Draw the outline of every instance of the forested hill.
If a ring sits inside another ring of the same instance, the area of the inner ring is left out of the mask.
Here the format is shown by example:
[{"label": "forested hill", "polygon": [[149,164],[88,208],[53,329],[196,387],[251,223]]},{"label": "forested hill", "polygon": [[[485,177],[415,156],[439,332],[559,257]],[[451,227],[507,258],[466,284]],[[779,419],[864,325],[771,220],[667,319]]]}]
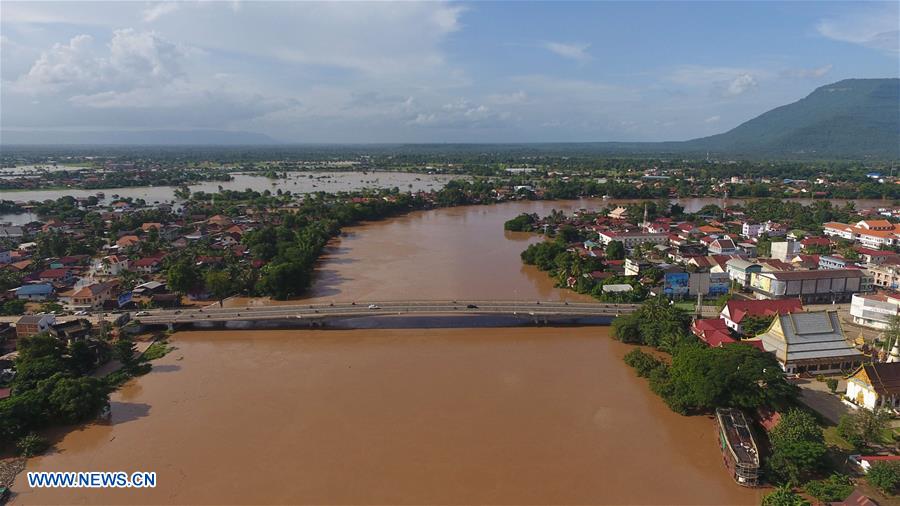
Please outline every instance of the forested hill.
[{"label": "forested hill", "polygon": [[706,152],[752,157],[877,158],[900,159],[900,79],[889,79],[848,79],[818,88],[805,98],[793,103],[776,108],[748,121],[725,133],[680,143],[663,143],[677,151]]}]

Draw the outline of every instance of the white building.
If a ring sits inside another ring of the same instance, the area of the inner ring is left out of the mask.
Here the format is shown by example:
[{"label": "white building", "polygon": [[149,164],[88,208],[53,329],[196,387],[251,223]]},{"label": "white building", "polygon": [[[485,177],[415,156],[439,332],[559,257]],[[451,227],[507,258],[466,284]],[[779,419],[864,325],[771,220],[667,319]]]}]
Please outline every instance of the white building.
[{"label": "white building", "polygon": [[756,238],[760,236],[760,232],[763,228],[763,224],[758,224],[747,222],[743,222],[742,227],[741,236],[749,238]]},{"label": "white building", "polygon": [[889,327],[890,320],[900,312],[900,299],[886,294],[853,294],[851,301],[850,313],[854,323],[872,328],[885,329]]},{"label": "white building", "polygon": [[877,407],[883,407],[896,408],[900,407],[900,362],[897,361],[900,356],[897,346],[895,345],[887,362],[881,363],[865,364],[855,371],[847,380],[846,398],[851,402],[867,409],[873,410]]},{"label": "white building", "polygon": [[668,244],[668,234],[657,234],[639,231],[627,232],[618,232],[604,231],[599,233],[599,240],[604,246],[614,241],[621,241],[626,248],[631,248],[639,246],[646,243],[655,244]]}]

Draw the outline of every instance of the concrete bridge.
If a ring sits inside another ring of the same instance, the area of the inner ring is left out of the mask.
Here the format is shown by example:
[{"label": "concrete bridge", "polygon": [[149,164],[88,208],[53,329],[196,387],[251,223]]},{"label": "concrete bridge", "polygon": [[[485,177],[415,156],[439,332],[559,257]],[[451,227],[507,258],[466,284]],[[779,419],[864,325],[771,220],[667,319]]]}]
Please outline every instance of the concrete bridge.
[{"label": "concrete bridge", "polygon": [[181,309],[144,311],[135,314],[134,318],[143,324],[173,326],[184,324],[208,324],[234,322],[254,322],[300,326],[304,322],[311,326],[330,320],[368,317],[487,316],[510,318],[537,323],[598,317],[610,318],[635,311],[640,305],[591,302],[525,301],[447,300],[443,301],[375,301],[343,303],[296,304],[232,307],[207,306],[201,309]]}]

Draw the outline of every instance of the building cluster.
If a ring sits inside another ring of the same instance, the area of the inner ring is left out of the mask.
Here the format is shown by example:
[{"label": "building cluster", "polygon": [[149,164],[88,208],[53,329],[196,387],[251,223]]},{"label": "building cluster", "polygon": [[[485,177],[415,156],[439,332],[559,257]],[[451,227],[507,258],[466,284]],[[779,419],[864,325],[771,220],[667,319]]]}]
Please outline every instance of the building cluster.
[{"label": "building cluster", "polygon": [[[748,297],[773,300],[797,299],[805,304],[850,302],[854,295],[866,295],[879,288],[900,288],[900,254],[888,249],[875,249],[860,242],[841,241],[829,235],[814,236],[790,230],[787,225],[771,222],[755,223],[737,215],[728,220],[711,219],[701,224],[691,221],[676,221],[669,218],[638,221],[629,216],[627,207],[618,207],[601,214],[578,211],[563,222],[539,223],[541,227],[568,225],[576,227],[588,240],[571,248],[583,255],[603,258],[606,250],[612,243],[620,243],[627,253],[623,262],[607,261],[608,270],[615,274],[640,277],[648,272],[663,273],[651,291],[675,298],[714,297],[736,290],[745,292]],[[770,250],[764,257],[759,251],[763,245]]]},{"label": "building cluster", "polygon": [[[261,260],[253,259],[241,240],[246,233],[260,226],[261,220],[268,219],[257,210],[248,207],[233,218],[222,215],[211,216],[164,212],[155,214],[163,221],[143,222],[134,220],[138,209],[123,200],[97,212],[106,237],[94,253],[56,257],[43,254],[39,242],[46,239],[46,234],[55,234],[73,241],[88,243],[97,228],[89,228],[83,221],[74,219],[63,220],[51,219],[44,223],[0,227],[0,274],[6,279],[16,279],[18,284],[0,292],[0,306],[14,300],[25,304],[27,314],[13,333],[19,337],[48,329],[54,315],[33,313],[50,313],[49,306],[56,314],[71,313],[80,316],[145,307],[171,307],[183,304],[183,297],[168,289],[164,270],[167,256],[181,249],[196,246],[205,253],[195,256],[196,267],[222,266],[227,262],[247,263],[249,267],[258,269],[264,265]],[[189,300],[203,300],[210,297],[201,283],[185,294]],[[42,325],[36,327],[26,322],[37,316],[41,317]],[[122,222],[139,223],[135,228],[123,229]],[[14,348],[15,341],[7,341],[4,348]]]}]

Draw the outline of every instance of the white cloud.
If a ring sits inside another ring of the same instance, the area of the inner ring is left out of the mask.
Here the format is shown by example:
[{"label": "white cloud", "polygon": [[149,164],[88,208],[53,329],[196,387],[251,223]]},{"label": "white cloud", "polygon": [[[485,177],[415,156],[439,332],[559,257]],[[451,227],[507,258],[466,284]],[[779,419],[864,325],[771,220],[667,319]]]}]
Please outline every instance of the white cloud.
[{"label": "white cloud", "polygon": [[541,47],[562,57],[583,63],[590,60],[592,56],[586,51],[590,48],[590,44],[584,43],[565,43],[548,41],[541,44]]},{"label": "white cloud", "polygon": [[143,11],[143,20],[148,23],[155,21],[161,17],[179,10],[179,4],[173,1],[167,2],[157,3]]},{"label": "white cloud", "polygon": [[450,128],[480,128],[497,126],[510,117],[508,113],[494,110],[482,104],[474,104],[465,99],[460,99],[445,104],[437,109],[420,112],[416,114],[407,121],[408,125]]},{"label": "white cloud", "polygon": [[571,102],[572,98],[585,99],[592,102],[603,101],[629,101],[637,99],[638,95],[634,90],[601,82],[577,79],[570,79],[538,74],[533,75],[513,76],[510,80],[523,87],[531,94],[540,93],[546,95],[553,95]]},{"label": "white cloud", "polygon": [[721,88],[721,93],[723,96],[732,97],[740,95],[758,86],[758,82],[755,77],[748,73],[744,73],[727,82],[724,87]]},{"label": "white cloud", "polygon": [[833,68],[833,64],[827,64],[822,66],[813,68],[806,68],[788,69],[782,74],[788,77],[814,79],[821,78],[827,75]]},{"label": "white cloud", "polygon": [[900,54],[900,29],[898,29],[898,4],[894,1],[879,7],[869,7],[861,8],[858,3],[855,10],[843,16],[821,20],[816,27],[819,34],[827,38],[880,50],[892,55]]},{"label": "white cloud", "polygon": [[687,88],[707,89],[715,95],[726,98],[739,96],[757,87],[760,79],[770,77],[771,72],[757,69],[734,67],[708,67],[692,65],[686,65],[676,69],[664,77],[665,80]]},{"label": "white cloud", "polygon": [[115,30],[107,48],[109,53],[102,54],[95,50],[92,36],[84,34],[75,36],[66,44],[55,44],[49,51],[44,51],[27,73],[13,83],[14,89],[32,94],[57,93],[67,90],[80,92],[120,90],[129,89],[147,82],[164,85],[182,74],[181,61],[186,53],[183,49],[151,32],[138,32],[132,29]]},{"label": "white cloud", "polygon": [[520,104],[526,102],[528,99],[528,94],[524,91],[520,90],[518,91],[506,94],[494,94],[488,95],[487,100],[489,103],[497,105],[507,105]]},{"label": "white cloud", "polygon": [[714,115],[709,117],[704,120],[704,123],[710,124],[711,123],[716,123],[720,121],[721,117],[718,115]]}]

